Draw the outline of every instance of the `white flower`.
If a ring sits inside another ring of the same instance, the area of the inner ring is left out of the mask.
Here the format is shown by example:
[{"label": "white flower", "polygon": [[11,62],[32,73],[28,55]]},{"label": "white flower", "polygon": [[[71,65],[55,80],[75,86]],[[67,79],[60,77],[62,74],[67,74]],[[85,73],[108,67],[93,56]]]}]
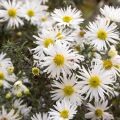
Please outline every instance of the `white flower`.
[{"label": "white flower", "polygon": [[15,0],[9,1],[11,0],[1,0],[0,3],[2,9],[0,9],[0,18],[1,20],[0,21],[8,21],[8,27],[20,27],[18,26],[23,25],[23,22],[20,17],[21,17],[21,13],[20,9],[22,4],[20,4],[22,3]]},{"label": "white flower", "polygon": [[0,113],[0,120],[20,120],[22,118],[20,118],[18,113],[14,111],[16,110],[12,109],[11,108],[10,112],[7,113],[7,112],[4,107],[3,105],[2,107],[2,111]]},{"label": "white flower", "polygon": [[47,113],[42,113],[44,114],[38,113],[37,113],[31,117],[31,120],[50,120],[50,119]]},{"label": "white flower", "polygon": [[70,43],[74,41],[74,37],[71,35],[73,31],[70,29],[68,29],[63,26],[56,26],[49,28],[49,29],[52,34],[55,34],[56,40],[57,41],[58,41],[64,44],[65,42],[70,44]]},{"label": "white flower", "polygon": [[79,29],[75,29],[77,30],[73,31],[71,35],[74,40],[72,43],[72,45],[77,51],[81,51],[79,50],[84,49],[84,43],[87,43],[87,39],[85,38],[85,34],[86,34],[85,30]]},{"label": "white flower", "polygon": [[40,57],[44,56],[44,52],[45,48],[48,48],[50,44],[54,44],[56,39],[56,37],[55,33],[54,33],[49,30],[43,30],[42,33],[38,33],[38,36],[34,36],[36,35],[32,36],[38,41],[35,41],[35,42],[38,46],[35,48],[31,50],[34,51],[34,57],[38,56],[42,56]]},{"label": "white flower", "polygon": [[10,58],[6,58],[6,54],[5,53],[1,53],[0,56],[0,68],[1,68],[7,71],[8,74],[13,77],[14,76],[15,77],[13,64],[12,63]]},{"label": "white flower", "polygon": [[26,117],[27,116],[29,115],[29,111],[30,112],[32,107],[27,107],[27,104],[25,104],[24,105],[23,100],[19,99],[16,99],[13,104],[13,108],[17,109],[19,111],[17,112],[21,112],[19,113]]},{"label": "white flower", "polygon": [[51,27],[54,23],[54,22],[51,17],[49,12],[43,11],[42,10],[41,15],[38,20],[37,20],[35,24],[36,24],[39,30],[40,31],[47,28]]},{"label": "white flower", "polygon": [[65,99],[70,100],[70,102],[80,105],[81,105],[82,100],[80,87],[78,83],[77,84],[77,79],[74,74],[73,76],[72,74],[72,77],[67,78],[65,77],[60,79],[62,80],[58,81],[54,80],[52,85],[53,89],[51,92],[52,94],[52,99],[55,100],[61,100]]},{"label": "white flower", "polygon": [[105,59],[104,60],[96,59],[94,60],[95,64],[96,64],[101,67],[101,65],[104,70],[109,72],[115,76],[115,80],[117,75],[120,76],[120,56],[118,55],[115,56],[111,58]]},{"label": "white flower", "polygon": [[86,31],[82,29],[77,29],[73,32],[72,36],[74,36],[74,38],[79,44],[84,41],[82,40],[85,40],[85,37]]},{"label": "white flower", "polygon": [[81,11],[77,10],[76,8],[72,9],[70,5],[69,7],[68,7],[65,9],[55,9],[53,13],[51,14],[53,19],[54,20],[57,22],[57,26],[58,25],[62,26],[60,25],[67,26],[74,28],[79,26],[79,24],[83,22],[83,19],[81,17]]},{"label": "white flower", "polygon": [[88,99],[91,101],[94,97],[95,101],[99,101],[99,99],[100,97],[103,101],[106,97],[107,94],[107,96],[114,95],[114,91],[113,87],[112,87],[115,82],[113,75],[109,72],[103,70],[101,66],[97,65],[94,65],[92,68],[92,70],[88,70],[88,72],[83,66],[80,72],[80,75],[77,76],[82,80],[78,82],[80,83],[79,84],[81,87],[81,92],[82,94],[86,94],[85,100],[86,99],[90,98]]},{"label": "white flower", "polygon": [[115,8],[112,6],[105,5],[103,9],[102,7],[100,10],[101,14],[105,16],[105,17],[111,21],[118,22],[120,22],[120,18],[119,14],[120,12],[120,8]]},{"label": "white flower", "polygon": [[7,69],[1,68],[0,69],[0,87],[3,86],[5,88],[10,88],[11,87],[11,83],[15,82],[16,81],[16,77],[13,73],[12,75],[8,74],[9,73],[5,70]]},{"label": "white flower", "polygon": [[89,111],[91,111],[85,114],[85,118],[93,120],[113,120],[114,119],[112,115],[105,111],[109,109],[109,107],[107,107],[108,103],[107,99],[106,101],[103,101],[95,102],[95,105],[94,106],[89,103],[87,105]]},{"label": "white flower", "polygon": [[[75,52],[71,49],[70,50],[70,46],[66,44],[62,44],[58,42],[56,42],[56,44],[54,46],[52,45],[45,51],[48,56],[46,56],[44,57],[42,62],[41,62],[40,66],[45,67],[44,72],[47,72],[45,73],[50,74],[50,77],[55,78],[55,77],[58,78],[60,77],[60,73],[61,74],[65,75],[63,76],[70,75],[73,70],[75,70],[80,67],[79,65],[81,60],[83,60],[83,56],[78,54],[79,53]],[[39,62],[39,59],[38,60]]]},{"label": "white flower", "polygon": [[34,24],[40,17],[41,13],[40,2],[36,1],[32,1],[26,0],[26,2],[21,9],[22,16],[27,20],[31,22],[31,24]]},{"label": "white flower", "polygon": [[86,37],[90,43],[94,47],[99,50],[105,50],[107,49],[107,45],[110,46],[112,44],[117,44],[117,43],[119,40],[119,34],[117,30],[117,27],[115,23],[111,23],[111,24],[104,19],[99,19],[101,20],[98,20],[92,23],[91,22],[87,28],[88,28],[88,31],[86,31]]},{"label": "white flower", "polygon": [[64,100],[63,101],[59,102],[61,101],[57,101],[56,104],[55,106],[54,104],[55,111],[54,109],[50,109],[49,115],[50,113],[50,119],[55,120],[69,120],[73,118],[77,111],[76,110],[77,106],[75,104],[68,102],[70,101]]}]

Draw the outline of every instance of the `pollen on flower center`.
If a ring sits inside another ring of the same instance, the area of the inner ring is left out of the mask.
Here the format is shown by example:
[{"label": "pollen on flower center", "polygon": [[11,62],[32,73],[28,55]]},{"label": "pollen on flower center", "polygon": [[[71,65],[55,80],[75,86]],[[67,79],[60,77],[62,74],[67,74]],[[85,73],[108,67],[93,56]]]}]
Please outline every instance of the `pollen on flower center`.
[{"label": "pollen on flower center", "polygon": [[95,114],[98,118],[99,117],[103,116],[103,110],[101,109],[97,109],[95,110]]},{"label": "pollen on flower center", "polygon": [[54,44],[54,43],[53,39],[49,38],[48,38],[44,40],[44,45],[47,49],[50,44]]},{"label": "pollen on flower center", "polygon": [[94,88],[96,88],[101,85],[101,81],[99,77],[100,76],[95,75],[93,76],[91,76],[89,80],[89,85]]},{"label": "pollen on flower center", "polygon": [[30,9],[27,11],[27,15],[30,17],[33,17],[35,14],[34,10]]},{"label": "pollen on flower center", "polygon": [[44,17],[41,17],[41,21],[43,22],[47,21],[47,17],[46,16],[42,16]]},{"label": "pollen on flower center", "polygon": [[74,19],[70,16],[64,16],[63,19],[64,22],[68,23]]},{"label": "pollen on flower center", "polygon": [[12,74],[14,71],[14,67],[10,66],[10,68],[9,66],[7,70],[9,74]]},{"label": "pollen on flower center", "polygon": [[103,29],[99,29],[97,33],[97,37],[101,40],[106,40],[108,35],[107,36],[107,32]]},{"label": "pollen on flower center", "polygon": [[12,8],[8,10],[8,15],[11,17],[15,17],[17,13],[16,9]]},{"label": "pollen on flower center", "polygon": [[56,54],[56,55],[53,60],[56,65],[58,66],[62,66],[64,63],[64,56],[61,54]]},{"label": "pollen on flower center", "polygon": [[56,36],[59,40],[62,40],[63,38],[63,36],[61,32],[58,32]]},{"label": "pollen on flower center", "polygon": [[73,86],[65,86],[63,90],[65,95],[67,96],[71,96],[74,92]]},{"label": "pollen on flower center", "polygon": [[103,63],[103,67],[106,69],[111,69],[111,68],[113,65],[111,60],[104,60]]},{"label": "pollen on flower center", "polygon": [[37,75],[37,77],[40,73],[40,69],[36,67],[33,67],[32,69],[32,73],[33,75]]},{"label": "pollen on flower center", "polygon": [[69,116],[69,111],[68,110],[64,110],[60,112],[60,116],[65,119],[67,119]]},{"label": "pollen on flower center", "polygon": [[3,72],[1,70],[0,72],[0,80],[4,80],[5,77]]}]

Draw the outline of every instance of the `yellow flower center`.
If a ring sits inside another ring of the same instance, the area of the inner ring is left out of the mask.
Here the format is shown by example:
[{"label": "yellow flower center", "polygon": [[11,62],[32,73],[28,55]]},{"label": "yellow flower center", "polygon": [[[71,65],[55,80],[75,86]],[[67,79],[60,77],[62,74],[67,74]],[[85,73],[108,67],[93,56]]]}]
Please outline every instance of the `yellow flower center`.
[{"label": "yellow flower center", "polygon": [[60,116],[65,119],[67,119],[69,116],[69,111],[68,110],[64,110],[60,112]]},{"label": "yellow flower center", "polygon": [[103,110],[101,109],[96,109],[95,114],[97,117],[102,117],[103,115]]},{"label": "yellow flower center", "polygon": [[99,29],[97,33],[97,37],[101,40],[105,40],[104,41],[106,40],[108,35],[106,31],[103,29]]},{"label": "yellow flower center", "polygon": [[42,16],[44,17],[41,17],[41,21],[43,22],[47,21],[47,17],[46,16]]},{"label": "yellow flower center", "polygon": [[69,16],[64,16],[63,19],[64,22],[68,23],[73,20],[73,17]]},{"label": "yellow flower center", "polygon": [[113,65],[111,60],[104,60],[103,63],[103,67],[106,69],[111,69]]},{"label": "yellow flower center", "polygon": [[4,74],[1,70],[0,72],[0,80],[4,80],[5,78]]},{"label": "yellow flower center", "polygon": [[54,43],[53,39],[49,38],[48,38],[44,40],[44,45],[47,49],[50,44],[54,44]]},{"label": "yellow flower center", "polygon": [[11,17],[15,17],[17,13],[16,9],[12,8],[10,9],[8,9],[8,15]]},{"label": "yellow flower center", "polygon": [[22,91],[17,91],[19,92],[15,95],[18,97],[22,97],[23,93],[22,95]]},{"label": "yellow flower center", "polygon": [[96,88],[101,85],[101,81],[99,77],[100,76],[95,75],[93,76],[91,76],[89,80],[89,84],[92,88]]},{"label": "yellow flower center", "polygon": [[65,65],[64,64],[64,60],[65,62],[64,56],[60,54],[56,54],[56,55],[53,60],[56,65],[59,66]]},{"label": "yellow flower center", "polygon": [[33,17],[35,14],[34,10],[30,9],[27,11],[27,15],[30,17]]},{"label": "yellow flower center", "polygon": [[61,32],[58,32],[56,36],[59,40],[62,40],[64,38]]},{"label": "yellow flower center", "polygon": [[3,118],[0,118],[0,120],[7,120],[9,119],[5,117],[1,117]]},{"label": "yellow flower center", "polygon": [[10,66],[10,68],[9,66],[7,70],[9,74],[12,74],[14,71],[14,67]]},{"label": "yellow flower center", "polygon": [[66,96],[70,96],[74,93],[74,89],[73,86],[72,86],[68,85],[70,86],[65,86],[63,90],[65,95]]},{"label": "yellow flower center", "polygon": [[85,31],[80,31],[79,35],[81,36],[79,37],[84,37],[85,33],[86,35]]},{"label": "yellow flower center", "polygon": [[33,67],[32,69],[32,73],[33,75],[37,75],[37,77],[40,73],[40,69],[36,67]]},{"label": "yellow flower center", "polygon": [[7,99],[11,98],[12,96],[10,92],[8,92],[5,97]]}]

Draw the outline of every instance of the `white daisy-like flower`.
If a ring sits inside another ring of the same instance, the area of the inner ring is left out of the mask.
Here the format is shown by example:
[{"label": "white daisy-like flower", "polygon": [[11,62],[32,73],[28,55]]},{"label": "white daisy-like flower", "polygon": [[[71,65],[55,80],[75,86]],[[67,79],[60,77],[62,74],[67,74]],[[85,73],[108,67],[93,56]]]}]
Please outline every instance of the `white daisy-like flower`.
[{"label": "white daisy-like flower", "polygon": [[31,120],[50,120],[49,115],[46,113],[40,114],[42,113],[37,113],[31,117]]},{"label": "white daisy-like flower", "polygon": [[120,8],[115,8],[112,6],[105,5],[104,8],[101,8],[100,11],[103,16],[105,16],[105,18],[111,20],[109,21],[120,22],[120,18],[119,14],[120,12]]},{"label": "white daisy-like flower", "polygon": [[14,67],[12,63],[10,58],[6,58],[6,54],[5,53],[1,53],[0,56],[0,68],[2,68],[6,70],[9,75],[15,76],[14,71]]},{"label": "white daisy-like flower", "polygon": [[20,118],[18,113],[13,109],[9,110],[11,111],[9,112],[8,113],[4,107],[3,105],[2,107],[2,111],[0,113],[0,120],[20,120],[22,118]]},{"label": "white daisy-like flower", "polygon": [[85,116],[86,119],[97,120],[113,120],[114,119],[113,116],[114,115],[112,115],[107,112],[105,112],[109,109],[108,105],[108,101],[107,100],[103,101],[95,102],[94,107],[92,104],[88,103],[87,105],[88,109],[90,112],[86,113]]},{"label": "white daisy-like flower", "polygon": [[73,30],[65,28],[64,26],[53,26],[55,27],[51,27],[50,30],[52,33],[53,35],[54,33],[56,37],[56,41],[58,41],[64,44],[66,41],[66,43],[70,43],[74,41],[74,36],[70,35],[73,33]]},{"label": "white daisy-like flower", "polygon": [[115,56],[111,58],[105,59],[104,60],[96,59],[94,61],[96,65],[97,63],[100,67],[101,65],[104,70],[109,72],[113,74],[115,77],[115,79],[117,75],[120,76],[120,56],[118,55]]},{"label": "white daisy-like flower", "polygon": [[84,49],[84,43],[87,43],[87,39],[85,38],[85,34],[86,34],[85,30],[81,29],[77,29],[74,31],[73,32],[71,35],[74,40],[72,44],[72,45],[77,51],[81,51],[79,50]]},{"label": "white daisy-like flower", "polygon": [[52,94],[52,99],[55,100],[61,100],[65,99],[70,100],[70,102],[80,105],[81,105],[81,104],[83,97],[81,96],[81,92],[79,84],[77,83],[77,79],[74,74],[72,77],[66,78],[67,77],[61,78],[60,82],[55,80],[54,80],[52,85],[53,89],[51,92]]},{"label": "white daisy-like flower", "polygon": [[37,40],[35,42],[38,46],[35,48],[31,50],[34,52],[34,56],[36,59],[36,56],[42,56],[40,57],[44,56],[44,52],[45,48],[48,48],[50,44],[54,44],[56,39],[56,37],[55,33],[54,33],[49,30],[43,30],[42,33],[38,33],[38,36],[34,36],[36,35],[32,36]]},{"label": "white daisy-like flower", "polygon": [[81,87],[81,92],[82,94],[86,94],[85,100],[86,99],[90,98],[89,99],[90,102],[93,99],[95,99],[95,101],[99,101],[100,97],[103,101],[106,97],[106,95],[109,96],[111,95],[114,96],[114,91],[113,87],[112,87],[115,82],[114,76],[111,73],[104,70],[103,70],[101,66],[95,64],[93,67],[92,65],[92,69],[87,71],[83,66],[80,72],[80,75],[77,76],[82,80],[78,82],[80,83],[79,84]]},{"label": "white daisy-like flower", "polygon": [[69,7],[68,7],[65,9],[55,9],[53,13],[51,14],[53,19],[53,20],[57,22],[57,25],[69,26],[70,27],[75,28],[79,26],[79,24],[83,22],[83,19],[81,17],[81,11],[76,9],[77,8],[73,8],[73,10],[70,5]]},{"label": "white daisy-like flower", "polygon": [[36,1],[32,1],[26,0],[26,2],[21,9],[22,14],[25,19],[31,22],[31,24],[34,24],[40,17],[41,13],[40,2]]},{"label": "white daisy-like flower", "polygon": [[0,9],[0,21],[5,21],[3,22],[8,21],[8,27],[11,27],[9,28],[14,27],[12,28],[17,27],[18,29],[19,26],[24,24],[20,17],[21,17],[21,11],[20,10],[22,3],[18,1],[14,0],[10,1],[12,0],[1,0],[0,3],[2,9]]},{"label": "white daisy-like flower", "polygon": [[15,82],[16,81],[16,77],[13,73],[12,75],[7,72],[6,69],[2,68],[0,68],[0,87],[3,86],[5,88],[10,88],[11,87],[11,83]]},{"label": "white daisy-like flower", "polygon": [[[47,56],[44,57],[43,60],[40,65],[41,67],[45,68],[44,71],[45,72],[50,75],[48,76],[52,78],[53,78],[57,77],[55,78],[59,78],[62,73],[65,76],[70,75],[72,71],[73,71],[80,67],[80,65],[79,65],[81,60],[85,59],[84,58],[81,54],[80,56],[77,52],[74,52],[74,50],[70,49],[70,46],[66,44],[62,44],[58,42],[57,41],[55,45],[49,45],[51,46],[47,49],[46,49],[45,53],[46,51]],[[39,59],[38,60],[39,62]]]},{"label": "white daisy-like flower", "polygon": [[73,32],[72,36],[74,36],[74,39],[79,43],[81,43],[84,39],[85,41],[85,37],[86,31],[82,29],[77,29]]},{"label": "white daisy-like flower", "polygon": [[68,101],[64,99],[65,100],[59,101],[57,101],[55,106],[54,104],[54,108],[56,109],[50,109],[49,115],[50,113],[50,119],[55,120],[68,120],[73,119],[73,118],[77,111],[76,110],[77,106],[75,104],[71,103],[69,102],[71,101]]},{"label": "white daisy-like flower", "polygon": [[54,22],[51,17],[49,12],[43,11],[42,10],[40,18],[37,20],[35,24],[36,24],[40,32],[42,28],[42,31],[44,29],[45,31],[46,28],[50,28],[54,23]]},{"label": "white daisy-like flower", "polygon": [[98,20],[92,23],[91,22],[87,28],[89,29],[86,31],[86,35],[85,35],[91,45],[93,45],[93,47],[94,47],[98,50],[106,50],[108,47],[109,46],[112,44],[117,44],[117,43],[119,40],[119,34],[117,30],[117,25],[115,23],[111,23],[111,24],[104,19],[99,19],[101,20]]},{"label": "white daisy-like flower", "polygon": [[16,99],[13,104],[13,108],[18,110],[19,113],[26,117],[27,116],[28,116],[30,112],[32,107],[27,107],[27,104],[22,103],[24,102],[24,101],[20,99]]}]

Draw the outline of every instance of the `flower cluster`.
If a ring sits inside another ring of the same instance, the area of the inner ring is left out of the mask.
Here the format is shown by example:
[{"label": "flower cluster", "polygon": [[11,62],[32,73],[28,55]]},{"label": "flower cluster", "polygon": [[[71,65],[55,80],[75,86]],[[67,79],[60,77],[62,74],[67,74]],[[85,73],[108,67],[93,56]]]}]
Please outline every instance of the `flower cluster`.
[{"label": "flower cluster", "polygon": [[[45,92],[49,92],[51,100],[54,102],[50,109],[44,112],[44,111],[32,107],[32,104],[29,105],[25,103],[24,99],[27,97],[32,99],[30,91],[28,87],[24,84],[26,80],[31,86],[33,85],[32,81],[22,76],[21,78],[14,74],[14,68],[10,58],[5,58],[6,54],[2,53],[0,55],[0,87],[3,87],[3,89],[6,94],[6,98],[9,99],[13,96],[12,105],[12,109],[8,113],[3,105],[0,115],[0,120],[22,120],[28,117],[32,120],[74,120],[78,112],[78,107],[83,107],[86,111],[84,118],[89,120],[111,120],[115,118],[109,108],[113,106],[110,102],[114,97],[118,97],[119,93],[117,91],[118,87],[120,74],[120,56],[116,46],[120,42],[118,25],[117,25],[120,20],[119,11],[120,13],[120,8],[115,8],[112,6],[108,6],[106,5],[102,8],[100,8],[100,15],[96,17],[94,21],[89,22],[85,27],[83,27],[84,21],[81,11],[71,6],[68,6],[64,8],[54,9],[54,12],[48,12],[47,0],[24,0],[26,1],[18,0],[0,0],[0,22],[4,22],[3,24],[7,25],[6,29],[18,29],[26,25],[32,25],[36,27],[37,31],[36,33],[33,33],[33,46],[28,47],[30,52],[33,57],[33,67],[31,72],[33,75],[33,77],[45,76],[49,82],[50,91]],[[23,99],[17,99],[21,97]]]}]

